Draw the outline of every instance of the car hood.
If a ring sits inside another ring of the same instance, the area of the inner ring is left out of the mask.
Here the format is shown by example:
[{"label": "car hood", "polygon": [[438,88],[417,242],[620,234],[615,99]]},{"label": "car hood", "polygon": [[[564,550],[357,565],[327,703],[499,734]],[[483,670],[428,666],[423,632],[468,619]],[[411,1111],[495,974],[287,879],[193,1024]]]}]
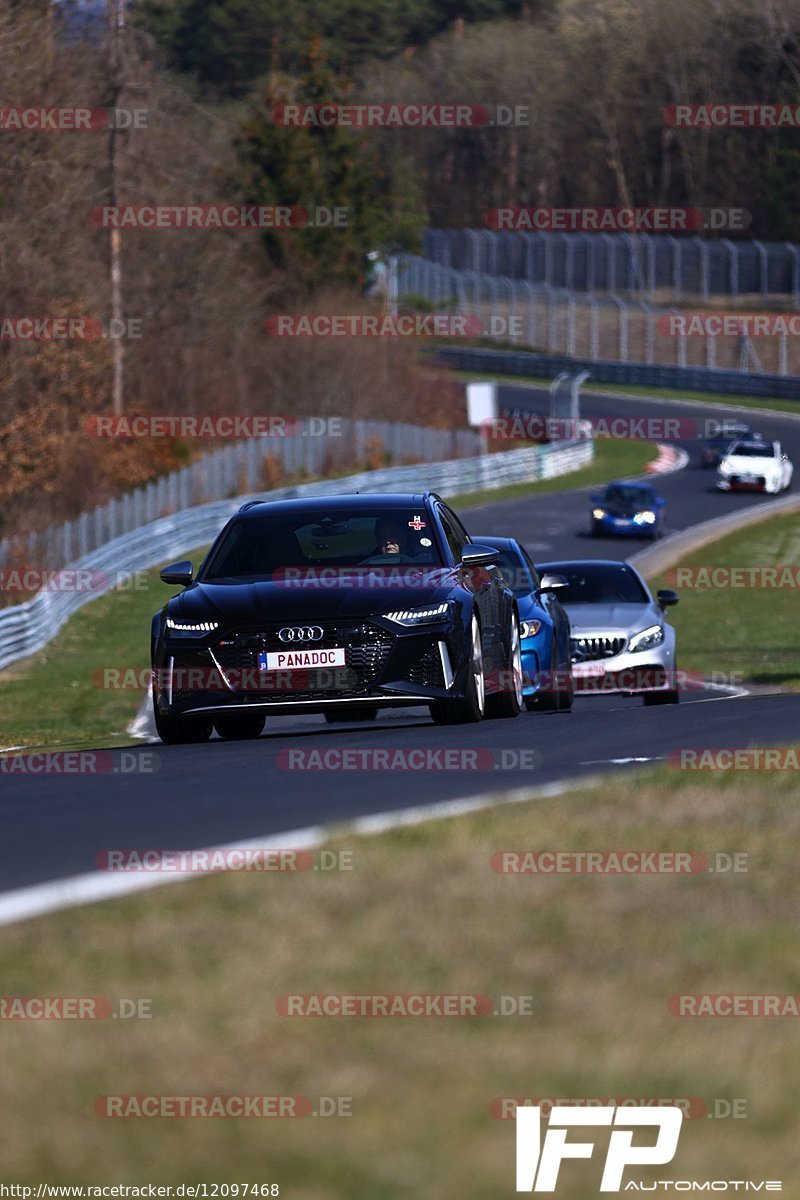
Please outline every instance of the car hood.
[{"label": "car hood", "polygon": [[773,471],[778,468],[778,464],[774,457],[760,457],[733,455],[726,455],[721,462],[736,472],[753,474]]},{"label": "car hood", "polygon": [[431,605],[446,600],[458,584],[457,573],[451,569],[439,569],[428,573],[415,585],[390,584],[384,579],[377,583],[374,575],[364,577],[356,587],[325,585],[321,582],[299,586],[265,580],[196,582],[170,601],[170,616],[182,620],[216,620],[227,623],[236,622],[251,625],[255,622],[290,622],[376,615],[394,610]]},{"label": "car hood", "polygon": [[593,604],[580,603],[563,605],[569,617],[573,637],[592,636],[612,632],[623,634],[634,633],[651,625],[663,623],[664,615],[655,603],[651,604],[615,603],[614,602]]},{"label": "car hood", "polygon": [[611,517],[634,517],[638,512],[648,511],[652,511],[656,508],[656,503],[654,499],[648,500],[644,499],[639,503],[633,503],[626,501],[614,501],[608,502],[602,501],[592,507],[602,507]]}]

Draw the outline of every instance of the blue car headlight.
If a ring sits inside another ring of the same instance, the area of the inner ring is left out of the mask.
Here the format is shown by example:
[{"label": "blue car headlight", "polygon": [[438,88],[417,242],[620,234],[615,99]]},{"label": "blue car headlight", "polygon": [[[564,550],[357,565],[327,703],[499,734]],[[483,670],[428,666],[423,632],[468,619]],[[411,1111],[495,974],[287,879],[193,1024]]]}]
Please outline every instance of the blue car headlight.
[{"label": "blue car headlight", "polygon": [[656,513],[650,510],[637,512],[633,519],[636,524],[654,524],[656,520]]},{"label": "blue car headlight", "polygon": [[599,520],[604,518],[607,514],[605,509],[601,508],[594,508],[592,514],[594,519]]},{"label": "blue car headlight", "polygon": [[171,637],[179,638],[183,637],[190,638],[199,638],[216,630],[219,626],[218,622],[203,621],[199,622],[179,622],[167,616],[165,625],[167,633]]},{"label": "blue car headlight", "polygon": [[649,650],[654,648],[664,642],[665,634],[663,627],[659,625],[654,625],[632,636],[627,647],[629,652],[636,652]]},{"label": "blue car headlight", "polygon": [[534,619],[535,620],[522,621],[520,625],[520,635],[522,639],[533,637],[538,633],[542,626],[542,622]]},{"label": "blue car headlight", "polygon": [[451,602],[444,602],[434,606],[414,608],[403,610],[399,610],[383,614],[385,618],[401,626],[410,627],[445,620],[451,613]]}]

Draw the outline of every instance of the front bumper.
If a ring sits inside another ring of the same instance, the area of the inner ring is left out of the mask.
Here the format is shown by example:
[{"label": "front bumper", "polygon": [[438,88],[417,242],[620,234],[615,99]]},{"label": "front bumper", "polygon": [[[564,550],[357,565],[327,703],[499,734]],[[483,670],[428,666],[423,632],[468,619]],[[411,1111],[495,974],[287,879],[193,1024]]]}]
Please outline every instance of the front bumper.
[{"label": "front bumper", "polygon": [[395,627],[383,618],[368,618],[345,621],[319,621],[324,636],[313,644],[315,649],[345,649],[344,666],[296,668],[269,672],[259,666],[260,654],[284,648],[277,640],[277,628],[237,629],[215,637],[207,644],[187,644],[181,640],[164,640],[154,662],[154,690],[160,710],[170,714],[211,713],[254,708],[284,712],[323,712],[356,704],[392,707],[426,704],[441,700],[462,698],[467,684],[468,645],[462,628],[456,619],[416,628]]},{"label": "front bumper", "polygon": [[626,651],[610,657],[583,662],[573,663],[572,669],[575,691],[578,695],[609,694],[637,695],[652,692],[660,692],[676,690],[678,686],[675,665],[674,647],[666,642],[652,650],[632,653]]},{"label": "front bumper", "polygon": [[659,528],[659,520],[649,524],[636,523],[632,518],[611,518],[607,517],[598,520],[593,518],[593,526],[604,534],[619,536],[647,537],[652,536],[654,531]]},{"label": "front bumper", "polygon": [[765,476],[759,476],[754,480],[743,480],[739,477],[734,475],[729,477],[718,476],[717,481],[717,489],[724,491],[734,491],[765,492],[778,489],[774,485],[771,489]]}]

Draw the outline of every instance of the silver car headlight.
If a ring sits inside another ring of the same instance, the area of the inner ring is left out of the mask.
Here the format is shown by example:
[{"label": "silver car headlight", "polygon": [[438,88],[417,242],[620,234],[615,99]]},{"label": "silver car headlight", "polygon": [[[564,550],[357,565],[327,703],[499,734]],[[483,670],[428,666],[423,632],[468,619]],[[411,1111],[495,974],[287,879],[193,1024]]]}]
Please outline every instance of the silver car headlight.
[{"label": "silver car headlight", "polygon": [[181,637],[194,638],[201,637],[216,630],[219,626],[219,622],[210,622],[206,621],[194,623],[178,622],[169,617],[166,620],[166,629],[170,637]]},{"label": "silver car headlight", "polygon": [[535,636],[538,633],[542,626],[542,622],[538,620],[522,621],[520,627],[520,634],[523,639]]},{"label": "silver car headlight", "polygon": [[383,614],[386,619],[405,627],[439,621],[447,617],[451,607],[448,601],[435,606],[395,611]]},{"label": "silver car headlight", "polygon": [[663,627],[659,625],[654,625],[643,630],[632,636],[627,647],[629,652],[636,652],[650,650],[664,642],[665,634]]}]

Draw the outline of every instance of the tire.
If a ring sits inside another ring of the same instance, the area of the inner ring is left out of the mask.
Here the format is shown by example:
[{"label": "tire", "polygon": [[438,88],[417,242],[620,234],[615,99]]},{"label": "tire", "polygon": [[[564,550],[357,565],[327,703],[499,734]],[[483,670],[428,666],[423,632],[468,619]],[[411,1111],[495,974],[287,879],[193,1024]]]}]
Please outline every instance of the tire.
[{"label": "tire", "polygon": [[263,731],[265,723],[265,715],[257,711],[252,712],[241,712],[217,715],[214,719],[214,726],[220,738],[227,740],[244,740],[258,738]]},{"label": "tire", "polygon": [[209,717],[181,717],[169,714],[160,713],[154,699],[154,715],[156,731],[163,744],[169,745],[176,744],[193,744],[207,742],[211,736],[213,728],[213,720]]},{"label": "tire", "polygon": [[509,652],[506,672],[514,682],[510,689],[487,697],[486,704],[486,717],[493,719],[516,718],[519,714],[523,704],[522,685],[521,641],[518,615],[513,611]]},{"label": "tire", "polygon": [[532,700],[530,707],[540,711],[552,712],[559,711],[561,707],[561,692],[555,688],[554,683],[557,673],[553,665],[557,660],[557,650],[555,636],[551,643],[550,666],[548,673],[551,685],[546,691],[538,693]]},{"label": "tire", "polygon": [[669,691],[648,693],[643,694],[643,700],[644,706],[657,706],[671,704],[678,704],[680,700],[680,693],[676,690]]},{"label": "tire", "polygon": [[484,677],[481,632],[477,618],[473,613],[471,627],[472,648],[469,665],[466,692],[463,700],[435,702],[429,706],[430,716],[436,725],[448,725],[476,723],[482,720],[485,710],[485,681]]}]

